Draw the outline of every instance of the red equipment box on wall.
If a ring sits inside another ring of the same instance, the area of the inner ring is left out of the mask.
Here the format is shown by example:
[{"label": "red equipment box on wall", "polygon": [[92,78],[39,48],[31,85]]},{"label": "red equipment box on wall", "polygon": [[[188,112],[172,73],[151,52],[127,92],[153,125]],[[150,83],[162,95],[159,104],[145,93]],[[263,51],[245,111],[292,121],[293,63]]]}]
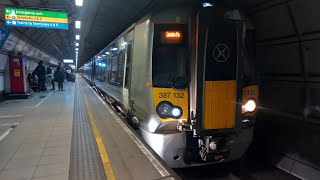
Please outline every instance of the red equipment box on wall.
[{"label": "red equipment box on wall", "polygon": [[[23,58],[21,57],[9,55],[8,57],[8,61],[6,69],[6,89],[6,94],[10,97],[21,98],[26,98],[30,95],[28,91],[27,72],[27,67],[25,62]],[[21,96],[22,97],[17,97],[17,96]]]},{"label": "red equipment box on wall", "polygon": [[19,57],[9,56],[9,63],[10,75],[10,79],[11,93],[26,93],[27,90],[26,85],[26,80],[25,69],[23,65],[23,59]]}]

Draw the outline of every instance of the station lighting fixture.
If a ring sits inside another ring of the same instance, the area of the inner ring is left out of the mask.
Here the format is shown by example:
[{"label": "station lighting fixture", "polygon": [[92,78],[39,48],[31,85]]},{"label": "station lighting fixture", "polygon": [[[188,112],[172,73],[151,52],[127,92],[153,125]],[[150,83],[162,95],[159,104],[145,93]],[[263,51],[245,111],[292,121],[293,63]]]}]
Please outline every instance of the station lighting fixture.
[{"label": "station lighting fixture", "polygon": [[202,3],[203,7],[212,7],[213,5],[213,4],[208,2],[204,2]]},{"label": "station lighting fixture", "polygon": [[107,55],[102,55],[102,57],[105,57]]},{"label": "station lighting fixture", "polygon": [[107,53],[107,55],[111,53],[109,52],[105,52],[106,55]]},{"label": "station lighting fixture", "polygon": [[63,62],[66,63],[73,63],[73,60],[71,59],[63,59]]},{"label": "station lighting fixture", "polygon": [[77,35],[75,36],[76,40],[80,40],[80,35]]},{"label": "station lighting fixture", "polygon": [[79,48],[75,48],[76,51],[79,51]]},{"label": "station lighting fixture", "polygon": [[75,0],[76,7],[77,6],[83,6],[83,0]]},{"label": "station lighting fixture", "polygon": [[75,47],[76,45],[78,48],[79,44],[80,43],[75,43]]},{"label": "station lighting fixture", "polygon": [[81,27],[81,21],[75,21],[75,27],[76,29],[80,29]]},{"label": "station lighting fixture", "polygon": [[118,50],[118,48],[113,48],[110,50],[114,51]]}]

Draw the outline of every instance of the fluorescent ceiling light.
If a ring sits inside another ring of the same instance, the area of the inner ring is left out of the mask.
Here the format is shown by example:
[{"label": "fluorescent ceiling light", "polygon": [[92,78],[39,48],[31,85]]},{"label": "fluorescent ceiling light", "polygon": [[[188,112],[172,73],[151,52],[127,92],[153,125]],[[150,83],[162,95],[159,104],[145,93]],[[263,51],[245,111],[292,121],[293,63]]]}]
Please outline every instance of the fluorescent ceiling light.
[{"label": "fluorescent ceiling light", "polygon": [[79,51],[79,48],[75,48],[76,51]]},{"label": "fluorescent ceiling light", "polygon": [[63,62],[66,63],[73,63],[73,59],[63,59]]},{"label": "fluorescent ceiling light", "polygon": [[75,36],[76,40],[80,40],[80,35],[77,35]]},{"label": "fluorescent ceiling light", "polygon": [[202,3],[203,7],[212,7],[214,5],[211,3],[206,2]]},{"label": "fluorescent ceiling light", "polygon": [[83,6],[83,0],[75,0],[75,4],[78,6]]},{"label": "fluorescent ceiling light", "polygon": [[119,49],[117,48],[112,48],[111,50],[115,51]]},{"label": "fluorescent ceiling light", "polygon": [[81,27],[81,21],[75,21],[75,25],[76,29],[80,29]]},{"label": "fluorescent ceiling light", "polygon": [[102,57],[105,57],[107,55],[102,55]]},{"label": "fluorescent ceiling light", "polygon": [[75,47],[76,45],[78,48],[79,44],[80,43],[75,43]]},{"label": "fluorescent ceiling light", "polygon": [[110,52],[105,52],[105,54],[110,54]]}]

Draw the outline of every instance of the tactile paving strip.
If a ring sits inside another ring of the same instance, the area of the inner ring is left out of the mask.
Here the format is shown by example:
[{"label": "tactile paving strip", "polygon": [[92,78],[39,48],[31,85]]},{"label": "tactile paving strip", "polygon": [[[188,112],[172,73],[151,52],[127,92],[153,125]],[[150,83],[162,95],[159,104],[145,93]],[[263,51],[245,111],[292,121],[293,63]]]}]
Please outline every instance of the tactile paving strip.
[{"label": "tactile paving strip", "polygon": [[91,125],[89,119],[83,97],[80,91],[79,86],[76,90],[75,106],[74,115],[72,135],[72,140],[71,155],[69,175],[69,180],[107,180],[101,160]]}]

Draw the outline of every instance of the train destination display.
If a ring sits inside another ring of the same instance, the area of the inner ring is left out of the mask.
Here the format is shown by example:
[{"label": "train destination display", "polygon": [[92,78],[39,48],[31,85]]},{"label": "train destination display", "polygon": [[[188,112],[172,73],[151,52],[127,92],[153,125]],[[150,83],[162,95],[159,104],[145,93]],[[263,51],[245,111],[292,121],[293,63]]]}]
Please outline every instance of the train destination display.
[{"label": "train destination display", "polygon": [[68,13],[66,12],[53,11],[41,10],[26,9],[14,8],[5,8],[5,15],[6,25],[9,26],[16,26],[25,27],[40,28],[61,29],[68,29]]}]

